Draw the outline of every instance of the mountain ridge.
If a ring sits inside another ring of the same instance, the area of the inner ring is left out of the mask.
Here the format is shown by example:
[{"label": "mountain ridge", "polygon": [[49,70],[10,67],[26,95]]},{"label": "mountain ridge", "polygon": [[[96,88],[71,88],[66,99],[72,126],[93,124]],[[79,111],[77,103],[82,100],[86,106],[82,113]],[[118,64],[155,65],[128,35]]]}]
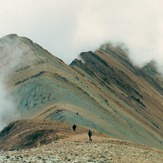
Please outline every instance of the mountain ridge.
[{"label": "mountain ridge", "polygon": [[[21,118],[33,118],[45,120],[54,120],[63,121],[71,124],[76,123],[79,125],[94,129],[110,136],[111,137],[119,139],[132,141],[139,144],[143,144],[162,149],[163,137],[163,132],[162,117],[163,113],[162,106],[162,88],[159,82],[144,70],[133,66],[127,56],[127,52],[119,47],[115,47],[109,44],[104,45],[99,49],[94,52],[84,52],[80,54],[81,60],[76,59],[69,65],[67,65],[58,58],[54,56],[40,46],[34,43],[29,39],[24,37],[20,37],[16,35],[8,35],[5,44],[10,43],[15,40],[15,36],[20,42],[12,49],[8,50],[6,54],[9,55],[13,51],[20,53],[21,58],[14,68],[5,79],[9,90],[9,94],[14,100],[18,109],[21,114]],[[0,47],[5,50],[4,42]],[[143,73],[147,73],[145,79]]]}]

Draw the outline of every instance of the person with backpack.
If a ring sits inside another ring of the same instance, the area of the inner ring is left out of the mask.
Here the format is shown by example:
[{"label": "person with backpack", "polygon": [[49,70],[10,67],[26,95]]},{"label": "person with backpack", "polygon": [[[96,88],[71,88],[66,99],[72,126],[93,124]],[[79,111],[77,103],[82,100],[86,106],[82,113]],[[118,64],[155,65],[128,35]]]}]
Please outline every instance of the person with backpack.
[{"label": "person with backpack", "polygon": [[92,135],[92,131],[90,130],[88,131],[89,141],[92,141],[92,137],[91,139]]},{"label": "person with backpack", "polygon": [[75,132],[76,128],[76,124],[74,123],[72,127],[72,128]]}]

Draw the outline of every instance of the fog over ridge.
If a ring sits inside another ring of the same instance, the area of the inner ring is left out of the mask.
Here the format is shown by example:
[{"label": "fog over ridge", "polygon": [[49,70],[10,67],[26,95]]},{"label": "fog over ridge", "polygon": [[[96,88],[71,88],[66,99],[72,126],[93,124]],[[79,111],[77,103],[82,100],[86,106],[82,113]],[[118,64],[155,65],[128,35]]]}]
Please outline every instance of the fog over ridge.
[{"label": "fog over ridge", "polygon": [[0,55],[1,59],[0,66],[0,105],[1,103],[0,110],[0,130],[4,128],[7,124],[13,121],[18,119],[20,115],[14,100],[9,94],[8,89],[6,83],[6,79],[11,72],[12,74],[12,71],[21,61],[22,52],[20,46],[19,48],[20,41],[18,37],[16,36],[13,37],[15,38],[11,38],[7,36],[0,39]]}]

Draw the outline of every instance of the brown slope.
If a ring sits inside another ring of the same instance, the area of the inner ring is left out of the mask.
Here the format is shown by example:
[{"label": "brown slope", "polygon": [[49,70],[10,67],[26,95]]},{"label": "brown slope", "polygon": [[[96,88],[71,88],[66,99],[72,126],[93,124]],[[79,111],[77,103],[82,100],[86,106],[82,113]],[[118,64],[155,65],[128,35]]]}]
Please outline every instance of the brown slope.
[{"label": "brown slope", "polygon": [[[88,141],[88,135],[87,137],[88,128],[84,128],[81,126],[77,125],[76,131],[72,131],[72,124],[66,123],[62,121],[51,121],[47,120],[29,119],[25,119],[27,120],[22,120],[16,121],[11,123],[0,132],[0,149],[7,150],[23,149],[36,147],[40,146],[54,142],[63,141]],[[99,136],[101,139],[101,143],[105,138],[107,141],[108,137],[107,136],[103,134],[92,129],[94,136],[94,138],[97,137],[96,140]],[[83,137],[81,140],[80,136],[80,134],[82,138],[83,133],[85,136],[84,140]],[[78,139],[74,137],[78,136]]]},{"label": "brown slope", "polygon": [[[75,162],[73,161],[80,162],[134,162],[138,163],[145,162],[153,162],[162,163],[163,159],[163,151],[155,148],[149,147],[143,145],[139,145],[132,142],[113,139],[93,130],[92,142],[88,142],[87,129],[82,127],[77,126],[77,130],[75,132],[71,130],[71,125],[63,122],[54,122],[42,120],[23,120],[12,123],[0,133],[0,137],[3,137],[3,141],[0,141],[0,146],[2,150],[0,152],[0,162],[58,162]],[[31,147],[36,147],[32,149]]]}]

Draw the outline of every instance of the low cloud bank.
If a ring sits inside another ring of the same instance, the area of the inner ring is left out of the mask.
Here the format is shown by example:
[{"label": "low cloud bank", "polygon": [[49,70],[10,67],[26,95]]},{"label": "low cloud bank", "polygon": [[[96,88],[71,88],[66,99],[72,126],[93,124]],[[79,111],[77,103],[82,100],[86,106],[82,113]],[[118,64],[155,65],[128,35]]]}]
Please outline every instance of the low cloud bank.
[{"label": "low cloud bank", "polygon": [[9,123],[19,118],[19,113],[16,108],[14,101],[8,97],[8,94],[5,88],[5,84],[3,82],[1,76],[0,79],[0,105],[1,103],[0,108],[0,130],[1,130]]},{"label": "low cloud bank", "polygon": [[18,37],[14,36],[11,38],[5,37],[0,40],[0,59],[1,57],[0,66],[0,130],[1,130],[9,123],[19,118],[19,112],[17,109],[16,103],[15,102],[11,97],[9,94],[7,85],[6,84],[6,80],[8,76],[17,65],[20,61],[21,57],[21,52],[19,49],[19,41]]}]

